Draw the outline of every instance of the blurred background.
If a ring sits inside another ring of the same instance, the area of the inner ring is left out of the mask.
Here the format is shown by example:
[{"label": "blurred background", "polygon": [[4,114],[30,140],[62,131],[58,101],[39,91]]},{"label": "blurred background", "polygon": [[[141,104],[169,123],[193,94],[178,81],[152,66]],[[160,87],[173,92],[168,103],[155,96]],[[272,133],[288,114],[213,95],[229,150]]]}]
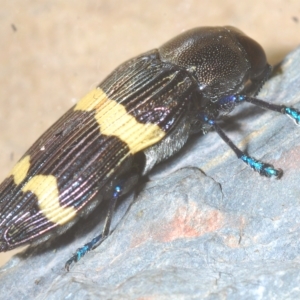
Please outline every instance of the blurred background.
[{"label": "blurred background", "polygon": [[[38,137],[69,108],[122,62],[136,55],[159,46],[167,40],[188,29],[200,26],[232,25],[237,27],[259,42],[265,48],[270,64],[275,64],[300,44],[300,0],[247,0],[243,1],[227,0],[167,0],[163,1],[143,0],[89,0],[83,1],[67,0],[63,1],[55,0],[21,0],[1,0],[0,19],[0,35],[2,42],[0,54],[0,178],[1,182],[15,163]],[[0,253],[0,265],[10,257],[11,253]]]}]

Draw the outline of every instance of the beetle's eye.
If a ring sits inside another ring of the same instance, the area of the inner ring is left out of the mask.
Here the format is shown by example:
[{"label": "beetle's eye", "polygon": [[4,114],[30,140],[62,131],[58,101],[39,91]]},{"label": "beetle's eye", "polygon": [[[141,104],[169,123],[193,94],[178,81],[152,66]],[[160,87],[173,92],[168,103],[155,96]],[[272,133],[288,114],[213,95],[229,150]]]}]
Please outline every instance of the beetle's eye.
[{"label": "beetle's eye", "polygon": [[265,76],[266,69],[268,69],[269,68],[264,50],[263,49],[257,42],[245,35],[241,32],[237,31],[233,33],[240,44],[241,44],[243,48],[247,55],[247,58],[250,64],[251,70],[250,68],[250,73],[249,75],[252,80],[256,80],[260,79]]}]

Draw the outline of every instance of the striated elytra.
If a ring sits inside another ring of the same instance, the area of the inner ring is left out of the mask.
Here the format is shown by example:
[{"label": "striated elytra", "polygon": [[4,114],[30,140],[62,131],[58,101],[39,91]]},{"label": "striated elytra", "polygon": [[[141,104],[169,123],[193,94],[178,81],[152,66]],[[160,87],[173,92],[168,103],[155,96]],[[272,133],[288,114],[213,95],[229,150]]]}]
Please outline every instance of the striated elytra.
[{"label": "striated elytra", "polygon": [[117,68],[101,83],[84,97],[41,136],[17,163],[9,175],[0,186],[0,251],[7,251],[28,243],[39,243],[65,231],[83,215],[89,214],[101,201],[110,201],[103,232],[78,250],[66,263],[67,269],[90,250],[96,248],[109,234],[111,219],[117,200],[136,186],[141,176],[145,175],[157,164],[165,160],[179,151],[191,135],[199,132],[206,133],[213,128],[236,154],[239,159],[264,176],[278,178],[282,175],[282,171],[269,164],[257,160],[238,149],[222,130],[216,121],[229,113],[240,103],[248,102],[289,116],[299,125],[300,113],[295,109],[281,105],[276,105],[254,98],[263,84],[267,80],[271,70],[262,47],[256,42],[234,27],[225,27],[200,27],[185,32],[165,43],[160,48],[149,51],[125,62]]}]

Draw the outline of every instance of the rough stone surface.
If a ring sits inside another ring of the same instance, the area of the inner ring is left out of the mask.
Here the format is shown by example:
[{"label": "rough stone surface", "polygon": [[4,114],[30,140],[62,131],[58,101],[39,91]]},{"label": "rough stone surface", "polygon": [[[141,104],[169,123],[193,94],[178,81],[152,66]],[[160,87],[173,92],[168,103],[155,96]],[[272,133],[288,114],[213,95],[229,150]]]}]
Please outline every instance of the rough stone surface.
[{"label": "rough stone surface", "polygon": [[[1,299],[196,299],[300,299],[300,293],[300,187],[299,183],[300,165],[300,129],[284,116],[249,105],[242,105],[222,127],[237,145],[256,158],[271,163],[285,171],[281,180],[271,180],[261,177],[239,161],[215,133],[193,138],[181,153],[156,169],[136,197],[127,197],[118,207],[113,222],[114,232],[100,247],[91,252],[68,272],[64,271],[64,263],[76,248],[88,241],[99,232],[104,220],[104,206],[71,229],[68,233],[41,247],[32,249],[11,259],[0,271]],[[285,59],[274,76],[267,82],[258,98],[295,107],[300,109],[300,47]]]}]

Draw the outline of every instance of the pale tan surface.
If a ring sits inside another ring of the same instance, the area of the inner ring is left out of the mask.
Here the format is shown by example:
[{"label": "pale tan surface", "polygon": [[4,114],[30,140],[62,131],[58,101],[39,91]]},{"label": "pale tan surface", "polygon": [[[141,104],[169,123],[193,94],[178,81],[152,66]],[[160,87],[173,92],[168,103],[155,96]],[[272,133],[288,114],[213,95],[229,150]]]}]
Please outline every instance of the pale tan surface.
[{"label": "pale tan surface", "polygon": [[[0,12],[0,34],[1,38],[0,69],[0,181],[6,176],[14,164],[40,134],[81,97],[102,80],[112,69],[125,60],[142,52],[155,48],[182,31],[198,26],[217,25],[232,25],[239,28],[258,41],[265,49],[271,63],[277,63],[289,52],[300,44],[300,0],[237,1],[231,0],[178,0],[156,1],[151,0],[119,1],[103,0],[75,1],[2,0]],[[7,259],[5,254],[0,254],[0,261]]]}]

